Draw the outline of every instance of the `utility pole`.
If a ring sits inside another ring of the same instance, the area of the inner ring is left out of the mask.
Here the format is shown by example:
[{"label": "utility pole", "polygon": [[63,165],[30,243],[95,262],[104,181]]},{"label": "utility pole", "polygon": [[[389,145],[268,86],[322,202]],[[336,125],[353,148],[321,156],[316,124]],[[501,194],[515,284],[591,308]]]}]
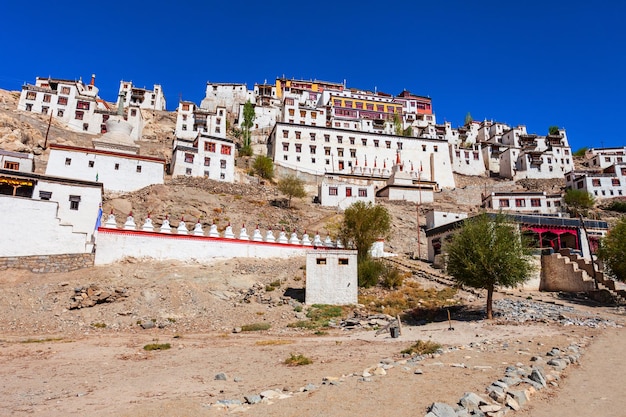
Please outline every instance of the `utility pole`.
[{"label": "utility pole", "polygon": [[418,256],[418,260],[421,260],[421,241],[420,218],[420,207],[422,203],[421,192],[421,171],[418,171],[418,189],[419,197],[418,202],[416,206],[417,222],[417,236]]},{"label": "utility pole", "polygon": [[45,138],[43,149],[46,150],[47,148],[47,144],[49,132],[51,127],[51,123],[53,114],[53,109],[50,109],[50,116],[48,125],[46,133]]}]

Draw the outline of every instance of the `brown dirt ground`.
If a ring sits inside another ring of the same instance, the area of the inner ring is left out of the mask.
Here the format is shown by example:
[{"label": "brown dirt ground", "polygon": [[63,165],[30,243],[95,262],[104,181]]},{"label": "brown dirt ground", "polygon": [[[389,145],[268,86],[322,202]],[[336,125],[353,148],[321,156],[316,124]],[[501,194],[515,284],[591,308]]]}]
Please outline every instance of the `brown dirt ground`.
[{"label": "brown dirt ground", "polygon": [[[601,406],[605,416],[624,416],[625,399],[617,395],[625,366],[619,355],[624,338],[624,329],[597,329],[542,323],[515,325],[477,320],[452,321],[453,332],[446,321],[419,326],[404,326],[400,338],[364,330],[329,330],[326,335],[285,327],[296,320],[296,311],[288,304],[241,303],[241,293],[256,283],[264,284],[280,278],[282,290],[303,287],[299,261],[228,261],[207,265],[129,261],[111,267],[82,270],[64,274],[35,275],[28,272],[11,270],[0,273],[0,415],[181,416],[220,415],[241,412],[251,415],[282,416],[350,416],[364,414],[403,416],[425,415],[427,407],[436,400],[453,404],[467,391],[483,394],[486,386],[503,375],[507,364],[528,363],[533,354],[544,354],[554,346],[565,347],[574,342],[588,345],[580,364],[567,368],[558,387],[537,393],[520,416],[593,415],[579,410]],[[408,368],[396,365],[384,376],[374,376],[371,382],[361,382],[356,375],[385,358],[403,360],[400,351],[418,340],[431,340],[448,347],[462,347]],[[131,293],[126,299],[79,310],[67,310],[74,287],[92,283],[105,287],[123,286]],[[271,388],[294,393],[290,398],[225,411],[210,405],[221,399],[237,399]],[[576,305],[580,308],[622,323],[624,318],[614,309]],[[269,331],[232,333],[233,327],[258,322],[271,323]],[[309,366],[289,367],[282,362],[292,354],[303,354],[314,361]],[[171,350],[147,352],[142,347],[153,342],[172,344]],[[165,327],[142,330],[136,322],[153,319]],[[321,385],[323,377],[340,377],[340,385]],[[298,390],[312,382],[319,389],[301,394]],[[227,373],[227,382],[213,379],[218,372]],[[105,323],[107,328],[95,328],[94,323]],[[268,294],[280,300],[279,290]],[[422,375],[413,374],[416,367],[424,370]],[[479,346],[469,347],[470,342],[480,342]],[[466,368],[451,367],[462,362]]]}]

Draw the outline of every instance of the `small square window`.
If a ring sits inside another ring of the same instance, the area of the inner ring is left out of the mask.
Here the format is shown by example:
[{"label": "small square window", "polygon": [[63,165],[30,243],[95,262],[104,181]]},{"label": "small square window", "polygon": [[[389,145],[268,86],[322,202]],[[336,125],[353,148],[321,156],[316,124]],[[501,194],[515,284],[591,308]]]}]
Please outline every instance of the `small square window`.
[{"label": "small square window", "polygon": [[114,169],[117,170],[119,170],[119,163],[115,163]]},{"label": "small square window", "polygon": [[220,173],[220,179],[223,179],[221,180],[225,179],[225,173]]},{"label": "small square window", "polygon": [[70,204],[70,209],[73,210],[78,210],[79,208],[79,204],[81,200],[81,196],[71,195],[69,196]]},{"label": "small square window", "polygon": [[348,258],[339,258],[338,260],[338,264],[341,265],[348,265],[349,263],[349,262]]},{"label": "small square window", "polygon": [[191,175],[192,173],[192,169],[190,168],[186,168],[186,175]]},{"label": "small square window", "polygon": [[137,165],[136,170],[137,173],[141,173],[142,169],[142,166],[141,165]]},{"label": "small square window", "polygon": [[316,261],[317,264],[320,265],[326,265],[327,261],[326,258],[317,258]]},{"label": "small square window", "polygon": [[65,161],[65,165],[67,166],[71,165],[71,158],[66,158]]},{"label": "small square window", "polygon": [[39,191],[39,195],[41,200],[50,200],[52,195],[52,192],[46,191]]},{"label": "small square window", "polygon": [[95,163],[95,161],[91,160],[93,161],[88,161],[88,167],[93,168]]}]

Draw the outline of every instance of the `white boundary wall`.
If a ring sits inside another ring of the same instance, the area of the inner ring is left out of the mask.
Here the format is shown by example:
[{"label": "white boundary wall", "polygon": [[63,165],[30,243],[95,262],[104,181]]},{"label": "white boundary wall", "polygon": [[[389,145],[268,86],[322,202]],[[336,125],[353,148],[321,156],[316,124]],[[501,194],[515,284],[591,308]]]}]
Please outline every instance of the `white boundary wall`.
[{"label": "white boundary wall", "polygon": [[[311,246],[307,246],[291,244],[248,241],[243,240],[202,236],[169,234],[154,232],[150,232],[104,228],[98,228],[97,245],[95,260],[95,265],[104,265],[117,262],[127,257],[144,258],[159,260],[172,260],[206,262],[222,259],[229,259],[242,257],[257,258],[286,258],[304,256]],[[323,247],[318,247],[319,252],[327,250]]]},{"label": "white boundary wall", "polygon": [[71,224],[63,224],[58,216],[59,208],[59,203],[52,201],[39,200],[1,195],[0,200],[0,212],[5,214],[2,218],[2,239],[0,239],[0,257],[13,256],[53,255],[64,254],[87,253],[91,252],[91,246],[88,242],[88,233],[75,233]]}]

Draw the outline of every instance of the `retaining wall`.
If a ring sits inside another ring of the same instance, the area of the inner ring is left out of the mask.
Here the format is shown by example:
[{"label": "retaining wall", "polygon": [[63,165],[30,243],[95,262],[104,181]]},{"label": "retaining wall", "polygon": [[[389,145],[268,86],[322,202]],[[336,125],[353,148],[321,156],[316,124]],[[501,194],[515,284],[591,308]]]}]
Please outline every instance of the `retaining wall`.
[{"label": "retaining wall", "polygon": [[35,273],[50,273],[67,272],[90,267],[94,265],[94,254],[79,253],[79,254],[44,255],[32,256],[0,257],[0,270],[13,269],[25,269]]}]

